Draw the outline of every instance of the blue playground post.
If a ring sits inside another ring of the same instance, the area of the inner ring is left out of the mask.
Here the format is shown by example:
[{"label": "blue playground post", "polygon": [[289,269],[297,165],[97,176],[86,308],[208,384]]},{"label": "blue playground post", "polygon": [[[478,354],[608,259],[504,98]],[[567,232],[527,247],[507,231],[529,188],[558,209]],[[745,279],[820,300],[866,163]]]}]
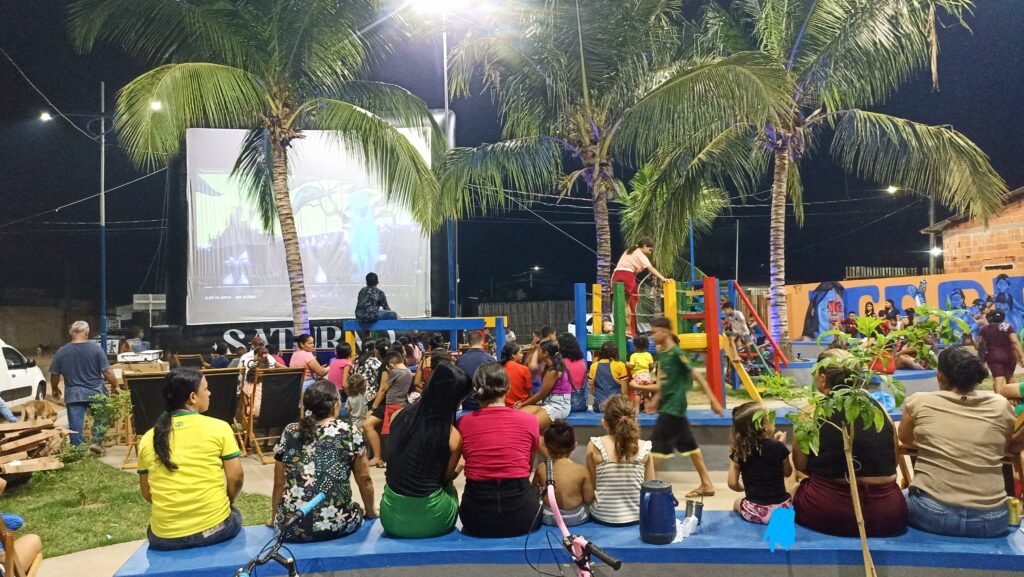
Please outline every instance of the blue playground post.
[{"label": "blue playground post", "polygon": [[587,321],[586,323],[587,308],[586,304],[587,288],[585,283],[576,283],[574,286],[574,316],[576,337],[580,344],[582,350],[587,350]]},{"label": "blue playground post", "polygon": [[506,343],[505,336],[504,317],[499,316],[495,318],[495,334],[496,356],[500,357],[502,349],[503,349]]}]

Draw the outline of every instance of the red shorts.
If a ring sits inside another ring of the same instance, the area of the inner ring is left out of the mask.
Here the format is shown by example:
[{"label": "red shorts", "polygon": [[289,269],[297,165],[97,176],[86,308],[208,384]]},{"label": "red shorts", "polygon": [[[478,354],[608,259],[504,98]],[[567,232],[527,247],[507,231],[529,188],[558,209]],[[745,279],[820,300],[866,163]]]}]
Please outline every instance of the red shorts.
[{"label": "red shorts", "polygon": [[385,406],[385,413],[382,428],[382,435],[387,435],[390,431],[390,422],[394,413],[405,407],[405,404],[399,403],[394,404],[389,404]]}]

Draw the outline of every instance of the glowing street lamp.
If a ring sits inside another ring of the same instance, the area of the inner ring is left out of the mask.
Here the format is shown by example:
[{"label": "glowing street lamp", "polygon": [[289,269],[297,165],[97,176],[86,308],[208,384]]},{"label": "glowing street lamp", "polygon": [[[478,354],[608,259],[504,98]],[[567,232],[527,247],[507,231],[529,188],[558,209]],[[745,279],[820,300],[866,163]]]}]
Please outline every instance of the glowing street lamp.
[{"label": "glowing street lamp", "polygon": [[930,248],[929,253],[932,257],[938,257],[942,255],[943,253],[943,249],[937,246],[934,246]]},{"label": "glowing street lamp", "polygon": [[47,111],[42,111],[39,116],[39,120],[45,122],[51,121],[54,117]]},{"label": "glowing street lamp", "polygon": [[897,193],[899,189],[895,186],[894,185],[890,185],[886,188],[886,192],[891,195],[893,195]]},{"label": "glowing street lamp", "polygon": [[160,101],[151,101],[150,106],[151,110],[156,111],[160,111],[162,108],[162,102]]}]

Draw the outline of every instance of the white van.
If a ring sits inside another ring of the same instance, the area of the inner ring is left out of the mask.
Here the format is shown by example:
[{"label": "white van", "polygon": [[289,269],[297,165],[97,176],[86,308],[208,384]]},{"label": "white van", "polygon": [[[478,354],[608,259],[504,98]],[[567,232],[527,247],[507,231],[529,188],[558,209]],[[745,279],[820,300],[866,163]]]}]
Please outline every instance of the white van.
[{"label": "white van", "polygon": [[38,368],[34,359],[28,359],[16,349],[8,345],[0,338],[0,346],[6,366],[6,370],[0,370],[0,396],[9,406],[14,407],[34,399],[44,399],[46,392],[46,380],[42,371]]}]

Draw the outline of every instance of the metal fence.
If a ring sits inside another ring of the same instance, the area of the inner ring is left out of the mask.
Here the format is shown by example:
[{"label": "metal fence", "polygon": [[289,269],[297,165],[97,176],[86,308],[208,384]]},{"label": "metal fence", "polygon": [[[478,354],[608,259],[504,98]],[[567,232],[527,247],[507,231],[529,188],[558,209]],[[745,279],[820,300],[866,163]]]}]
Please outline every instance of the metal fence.
[{"label": "metal fence", "polygon": [[929,274],[927,267],[886,267],[864,266],[847,266],[845,269],[845,280],[850,280],[880,278],[888,278],[910,276],[919,276]]},{"label": "metal fence", "polygon": [[560,332],[566,331],[569,324],[573,323],[574,310],[572,301],[531,301],[497,302],[479,303],[479,316],[492,316],[507,315],[509,319],[509,326],[516,335],[519,342],[529,342],[532,331],[546,325],[550,325]]}]

